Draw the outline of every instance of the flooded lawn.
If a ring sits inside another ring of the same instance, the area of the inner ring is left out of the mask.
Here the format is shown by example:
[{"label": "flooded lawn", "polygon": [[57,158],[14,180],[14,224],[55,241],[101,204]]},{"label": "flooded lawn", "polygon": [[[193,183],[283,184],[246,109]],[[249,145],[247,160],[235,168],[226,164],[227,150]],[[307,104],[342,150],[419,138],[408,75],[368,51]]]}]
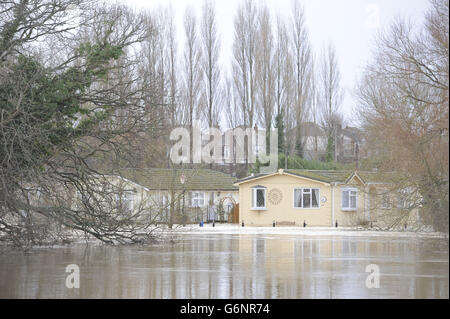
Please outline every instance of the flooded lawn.
[{"label": "flooded lawn", "polygon": [[[19,252],[3,251],[0,255],[0,298],[449,298],[449,253],[448,240],[412,237],[322,236],[275,234],[208,234],[179,234],[178,243],[140,247],[77,246],[37,250],[27,254]],[[66,267],[70,264],[77,264],[80,270],[80,289],[70,289],[66,288]],[[366,288],[366,267],[369,263],[378,265],[380,272],[380,288]]]}]

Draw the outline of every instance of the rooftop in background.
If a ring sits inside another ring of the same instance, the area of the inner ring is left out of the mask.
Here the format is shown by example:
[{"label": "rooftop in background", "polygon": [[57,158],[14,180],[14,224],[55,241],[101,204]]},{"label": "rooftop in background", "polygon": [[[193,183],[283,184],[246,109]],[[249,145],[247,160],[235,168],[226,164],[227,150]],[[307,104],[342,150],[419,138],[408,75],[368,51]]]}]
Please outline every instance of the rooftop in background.
[{"label": "rooftop in background", "polygon": [[[238,190],[238,188],[232,184],[235,182],[235,178],[230,175],[217,171],[209,169],[181,169],[159,168],[137,169],[128,168],[130,169],[121,169],[115,172],[123,177],[143,186],[151,190],[211,190],[234,191]],[[184,174],[185,179],[184,184],[181,183],[181,176]]]}]

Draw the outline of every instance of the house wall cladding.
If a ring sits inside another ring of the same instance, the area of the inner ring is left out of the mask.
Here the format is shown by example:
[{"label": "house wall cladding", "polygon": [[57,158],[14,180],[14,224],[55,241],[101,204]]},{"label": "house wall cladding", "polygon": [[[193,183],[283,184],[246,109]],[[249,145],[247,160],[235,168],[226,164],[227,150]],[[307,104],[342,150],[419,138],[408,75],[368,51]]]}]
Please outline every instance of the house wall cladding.
[{"label": "house wall cladding", "polygon": [[[301,171],[284,172],[280,169],[278,173],[251,177],[239,181],[240,221],[249,226],[270,226],[275,222],[279,225],[292,225],[303,226],[304,222],[308,226],[336,227],[336,221],[339,226],[366,226],[370,225],[384,227],[403,218],[402,225],[410,225],[418,222],[420,217],[418,208],[408,209],[400,209],[396,207],[384,208],[379,205],[380,198],[375,194],[385,187],[382,183],[368,184],[357,175],[342,171],[321,172]],[[299,208],[294,206],[294,189],[319,189],[319,197],[320,201],[318,207]],[[254,207],[252,200],[256,189],[265,190],[266,194],[266,207]],[[365,180],[370,180],[375,177],[366,172],[361,174]],[[273,190],[277,190],[277,200],[271,200],[270,195]],[[354,205],[349,205],[351,192]],[[312,178],[313,175],[321,180]],[[342,202],[345,195],[345,203]]]},{"label": "house wall cladding", "polygon": [[[315,226],[331,226],[331,187],[323,183],[310,180],[304,180],[294,177],[286,175],[276,175],[260,180],[255,180],[241,185],[239,194],[240,204],[240,219],[244,221],[246,225],[265,226],[272,225],[273,221],[280,223],[295,223],[295,225],[303,225],[304,220],[308,225]],[[252,187],[262,185],[266,187],[268,193],[273,189],[279,189],[283,195],[281,201],[273,203],[267,199],[267,210],[252,210]],[[325,198],[326,201],[319,200],[319,208],[294,208],[294,188],[320,188],[320,193],[319,198]]]}]

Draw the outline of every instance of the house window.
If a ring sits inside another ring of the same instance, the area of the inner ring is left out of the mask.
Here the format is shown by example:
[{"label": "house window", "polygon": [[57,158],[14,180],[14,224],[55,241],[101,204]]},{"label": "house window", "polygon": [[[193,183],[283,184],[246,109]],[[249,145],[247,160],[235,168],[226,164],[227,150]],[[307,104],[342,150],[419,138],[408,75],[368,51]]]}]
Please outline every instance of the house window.
[{"label": "house window", "polygon": [[225,160],[230,159],[230,147],[228,145],[224,145],[226,146],[223,146],[223,157]]},{"label": "house window", "polygon": [[215,196],[214,192],[210,192],[209,196],[209,200],[208,205],[213,206],[214,206],[214,202]]},{"label": "house window", "polygon": [[157,206],[161,208],[165,208],[169,205],[171,201],[170,198],[170,194],[168,194],[164,192],[160,192],[156,197],[156,202]]},{"label": "house window", "polygon": [[256,187],[252,188],[252,209],[260,210],[265,209],[266,209],[266,188],[264,187]]},{"label": "house window", "polygon": [[390,195],[388,194],[384,194],[382,195],[381,208],[386,209],[390,209],[391,207],[391,202]]},{"label": "house window", "polygon": [[122,212],[126,212],[128,213],[133,211],[134,207],[134,194],[131,192],[125,191],[127,192],[123,192],[119,195],[117,195],[118,205],[119,203],[119,208]]},{"label": "house window", "polygon": [[401,209],[405,209],[409,207],[408,206],[407,201],[405,196],[401,195],[399,195],[397,201],[397,208]]},{"label": "house window", "polygon": [[399,190],[397,196],[397,208],[402,209],[408,209],[412,208],[413,204],[411,200],[411,196],[412,192],[413,192],[411,188],[405,188]]},{"label": "house window", "polygon": [[319,208],[319,200],[320,196],[319,194],[320,192],[318,188],[295,188],[294,191],[294,208]]},{"label": "house window", "polygon": [[354,211],[356,210],[357,200],[357,189],[355,188],[347,188],[342,190],[342,210]]},{"label": "house window", "polygon": [[192,199],[191,201],[192,207],[203,207],[205,204],[205,193],[203,192],[192,192]]}]

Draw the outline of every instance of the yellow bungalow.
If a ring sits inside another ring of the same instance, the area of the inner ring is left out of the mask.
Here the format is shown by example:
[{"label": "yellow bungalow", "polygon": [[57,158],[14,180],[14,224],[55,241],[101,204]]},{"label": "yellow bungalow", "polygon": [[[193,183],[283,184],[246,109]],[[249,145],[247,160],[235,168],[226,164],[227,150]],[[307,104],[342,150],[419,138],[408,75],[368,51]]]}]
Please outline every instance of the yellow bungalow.
[{"label": "yellow bungalow", "polygon": [[[270,226],[274,223],[279,225],[322,226],[326,227],[349,226],[390,223],[396,218],[402,218],[402,225],[418,220],[418,208],[402,207],[407,203],[398,198],[397,205],[386,205],[386,192],[380,192],[380,189],[386,189],[386,183],[378,181],[376,172],[296,170],[286,170],[280,169],[272,174],[253,175],[237,181],[233,184],[239,187],[239,220],[247,226]],[[392,218],[386,218],[387,214]]]}]

